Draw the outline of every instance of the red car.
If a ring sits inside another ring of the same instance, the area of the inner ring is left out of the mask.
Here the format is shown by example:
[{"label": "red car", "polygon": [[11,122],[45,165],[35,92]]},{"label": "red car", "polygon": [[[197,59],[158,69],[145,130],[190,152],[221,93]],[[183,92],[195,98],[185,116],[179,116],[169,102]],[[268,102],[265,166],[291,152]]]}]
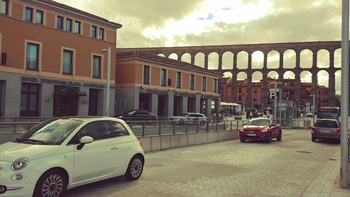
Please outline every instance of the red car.
[{"label": "red car", "polygon": [[278,140],[276,141],[281,141],[282,137],[282,131],[281,126],[271,119],[269,118],[254,118],[247,122],[240,131],[240,140],[241,142],[245,142],[247,140],[260,140],[264,141],[271,144],[272,138],[276,138]]}]

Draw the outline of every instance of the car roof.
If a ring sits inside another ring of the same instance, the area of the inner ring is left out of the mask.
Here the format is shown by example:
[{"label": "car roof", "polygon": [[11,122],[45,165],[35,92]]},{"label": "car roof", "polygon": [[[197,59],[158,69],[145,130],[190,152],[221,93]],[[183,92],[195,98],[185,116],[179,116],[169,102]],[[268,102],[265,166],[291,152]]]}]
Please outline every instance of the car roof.
[{"label": "car roof", "polygon": [[122,120],[114,117],[104,116],[62,116],[64,117],[59,117],[51,118],[55,120],[56,119],[68,119],[84,121],[89,121],[106,120]]}]

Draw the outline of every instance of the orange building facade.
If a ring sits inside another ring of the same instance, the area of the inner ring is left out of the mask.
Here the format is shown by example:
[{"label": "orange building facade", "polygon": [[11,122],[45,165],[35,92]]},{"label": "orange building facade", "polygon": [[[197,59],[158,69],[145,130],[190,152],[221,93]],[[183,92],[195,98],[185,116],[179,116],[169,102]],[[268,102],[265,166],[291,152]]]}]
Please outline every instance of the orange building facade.
[{"label": "orange building facade", "polygon": [[[150,111],[160,117],[169,117],[175,115],[179,115],[185,112],[199,112],[205,114],[210,117],[213,110],[218,108],[220,100],[220,95],[219,80],[223,74],[183,62],[166,58],[160,56],[150,55],[144,52],[131,51],[127,52],[119,52],[117,48],[117,60],[116,67],[117,71],[116,78],[116,113],[122,113],[134,109],[141,109]],[[213,103],[214,109],[212,107]]]},{"label": "orange building facade", "polygon": [[[114,108],[114,102],[111,102],[107,107],[105,100],[106,92],[108,54],[101,51],[110,47],[113,55],[116,51],[116,33],[121,25],[102,18],[50,0],[34,0],[30,1],[18,0],[1,0],[0,9],[0,89],[0,115],[10,117],[51,117],[69,115],[103,115],[109,107],[112,115]],[[114,101],[115,65],[111,64],[110,100]]]}]

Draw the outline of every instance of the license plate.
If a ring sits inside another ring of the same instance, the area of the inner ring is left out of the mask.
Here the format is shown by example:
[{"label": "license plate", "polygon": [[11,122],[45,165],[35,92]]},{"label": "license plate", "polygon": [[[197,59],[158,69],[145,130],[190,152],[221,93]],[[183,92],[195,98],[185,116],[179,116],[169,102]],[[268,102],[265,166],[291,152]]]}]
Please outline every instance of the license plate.
[{"label": "license plate", "polygon": [[247,136],[256,136],[256,134],[254,134],[248,133]]},{"label": "license plate", "polygon": [[328,129],[322,129],[321,132],[326,133],[330,133],[332,131]]}]

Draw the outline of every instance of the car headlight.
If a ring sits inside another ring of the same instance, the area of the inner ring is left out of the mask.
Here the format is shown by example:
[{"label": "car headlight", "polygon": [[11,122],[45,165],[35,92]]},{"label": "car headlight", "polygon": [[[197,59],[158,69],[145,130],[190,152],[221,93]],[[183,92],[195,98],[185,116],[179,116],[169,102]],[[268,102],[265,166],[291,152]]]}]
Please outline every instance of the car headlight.
[{"label": "car headlight", "polygon": [[17,171],[22,169],[26,167],[29,163],[29,159],[24,157],[20,158],[16,160],[12,163],[11,169],[14,171]]},{"label": "car headlight", "polygon": [[263,128],[262,130],[261,128],[261,132],[267,132],[268,129],[267,128]]}]

